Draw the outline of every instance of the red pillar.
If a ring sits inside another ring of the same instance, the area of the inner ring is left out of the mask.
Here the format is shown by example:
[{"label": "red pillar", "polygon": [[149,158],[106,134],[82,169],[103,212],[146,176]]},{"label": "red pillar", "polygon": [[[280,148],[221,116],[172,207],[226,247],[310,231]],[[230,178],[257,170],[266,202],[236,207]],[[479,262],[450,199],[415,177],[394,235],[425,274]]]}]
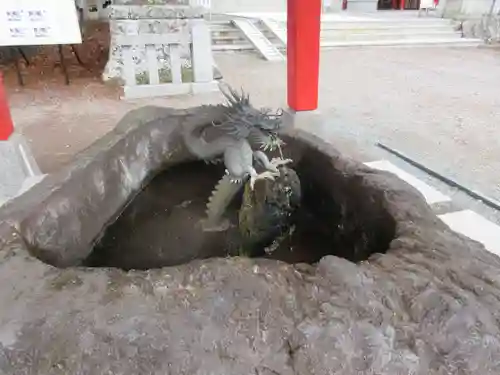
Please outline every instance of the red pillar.
[{"label": "red pillar", "polygon": [[321,0],[288,0],[287,30],[287,71],[288,81],[287,85],[288,104],[290,108],[296,111],[306,111],[318,109],[319,70],[320,44],[321,10]]},{"label": "red pillar", "polygon": [[0,72],[0,141],[4,141],[8,139],[14,130],[13,124],[8,104],[6,95],[3,84],[3,78]]}]

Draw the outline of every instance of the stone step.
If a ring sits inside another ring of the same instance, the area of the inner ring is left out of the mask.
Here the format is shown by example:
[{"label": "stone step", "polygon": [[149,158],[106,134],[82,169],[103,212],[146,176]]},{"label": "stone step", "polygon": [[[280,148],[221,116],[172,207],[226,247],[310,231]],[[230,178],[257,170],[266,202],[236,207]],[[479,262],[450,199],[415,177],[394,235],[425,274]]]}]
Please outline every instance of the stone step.
[{"label": "stone step", "polygon": [[[335,23],[323,22],[321,25],[322,30],[339,30],[337,29],[346,30],[344,29],[353,30],[362,30],[393,29],[414,29],[416,30],[432,28],[439,29],[447,29],[456,27],[451,23],[417,23],[413,22],[407,23],[379,22],[367,23],[369,22],[357,23],[353,23],[345,22]],[[234,27],[230,21],[216,23],[212,22],[210,24],[212,31],[224,31],[234,29]],[[286,28],[286,23],[277,22],[282,28]],[[255,23],[262,23],[261,20],[251,20]]]},{"label": "stone step", "polygon": [[[477,47],[483,44],[482,40],[477,39],[455,38],[445,39],[434,38],[430,39],[418,39],[396,40],[385,40],[363,41],[321,41],[321,47],[325,49],[331,48],[350,47],[417,47],[444,47]],[[213,51],[243,51],[254,50],[254,47],[250,43],[242,42],[236,42],[234,43],[214,43],[213,47]],[[279,49],[283,49],[283,46],[275,45]]]},{"label": "stone step", "polygon": [[436,30],[451,29],[455,29],[454,25],[448,24],[413,24],[415,25],[407,24],[398,25],[396,24],[381,24],[377,25],[367,24],[360,25],[356,27],[352,25],[348,24],[325,24],[320,28],[323,30],[350,30],[354,32],[360,30],[374,30],[372,31],[381,30],[411,30],[417,32],[421,30],[435,29]]},{"label": "stone step", "polygon": [[[455,24],[447,21],[443,22],[432,22],[418,21],[412,20],[414,21],[394,22],[382,22],[378,21],[370,22],[362,21],[364,22],[321,22],[321,29],[336,29],[340,28],[345,29],[361,29],[368,28],[372,29],[377,28],[414,28],[437,27],[454,27]],[[281,25],[287,25],[282,22]]]},{"label": "stone step", "polygon": [[[445,39],[448,40],[453,39],[457,40],[462,38],[460,33],[452,32],[443,32],[441,33],[417,34],[399,34],[391,33],[375,35],[369,34],[342,34],[326,36],[322,35],[321,38],[322,46],[329,46],[330,43],[341,42],[353,42],[364,41],[368,42],[373,41],[400,40],[419,40],[426,39],[424,40],[437,39],[441,40]],[[229,36],[219,37],[213,41],[218,44],[223,43],[239,43],[244,41],[240,38],[236,38]],[[278,39],[275,36],[266,34],[268,38],[274,45],[282,48],[286,46]]]},{"label": "stone step", "polygon": [[241,19],[237,19],[232,21],[237,28],[243,33],[248,40],[266,60],[273,61],[283,61],[284,57],[278,49],[274,45],[260,30],[255,23],[248,20]]},{"label": "stone step", "polygon": [[245,38],[239,37],[241,36],[225,35],[221,35],[217,36],[213,36],[213,42],[217,42],[215,43],[222,42],[232,42],[245,41]]},{"label": "stone step", "polygon": [[[413,33],[405,30],[396,32],[356,32],[356,33],[337,31],[335,32],[328,32],[322,31],[321,35],[321,39],[327,41],[356,40],[373,40],[378,39],[382,40],[393,39],[420,39],[436,37],[440,39],[449,38],[461,38],[461,33],[451,30],[435,30],[424,31],[417,33]],[[238,30],[233,30],[226,32],[212,32],[212,38],[214,42],[222,41],[226,42],[233,41],[244,41],[245,39],[244,35]],[[262,32],[269,40],[277,42],[282,42],[271,32],[266,30],[262,30]]]},{"label": "stone step", "polygon": [[380,27],[372,28],[368,27],[360,28],[343,28],[339,27],[329,28],[322,28],[321,31],[324,34],[347,33],[375,33],[373,34],[382,33],[394,32],[401,33],[422,33],[435,32],[450,31],[457,32],[458,30],[450,26],[440,26],[418,27],[396,27],[391,26],[387,27]]},{"label": "stone step", "polygon": [[[482,44],[481,40],[461,38],[461,32],[457,31],[452,21],[443,19],[385,19],[376,18],[372,20],[365,17],[361,22],[356,18],[348,19],[335,17],[324,17],[322,22],[321,41],[321,48],[327,48],[357,46],[450,46],[463,47],[478,46]],[[230,21],[225,20],[211,25],[213,43],[215,51],[230,50],[252,50],[251,45],[240,30],[233,26]],[[262,19],[244,18],[248,22],[254,24],[275,48],[281,49],[285,47],[283,43]],[[273,27],[281,34],[286,33],[286,24],[283,19],[273,20]]]},{"label": "stone step", "polygon": [[[379,39],[383,40],[388,39],[392,39],[429,38],[434,37],[442,39],[445,38],[461,38],[462,34],[459,32],[451,30],[446,30],[434,31],[430,30],[430,31],[415,33],[403,31],[398,32],[396,31],[378,32],[374,33],[370,32],[357,32],[355,33],[338,31],[326,33],[322,31],[320,36],[321,40],[370,40]],[[215,37],[227,40],[231,38],[239,39],[239,35],[231,34],[216,35]],[[281,41],[271,32],[263,30],[263,34],[271,40]]]},{"label": "stone step", "polygon": [[461,34],[453,31],[442,31],[442,32],[416,33],[398,33],[394,32],[390,33],[339,33],[327,35],[321,34],[321,40],[326,42],[345,41],[374,41],[397,40],[410,40],[433,39],[461,39]]},{"label": "stone step", "polygon": [[255,50],[255,48],[249,43],[240,43],[236,44],[214,44],[212,48],[213,51],[242,51]]},{"label": "stone step", "polygon": [[[355,18],[344,18],[336,20],[333,20],[323,17],[321,22],[322,26],[327,25],[349,25],[353,26],[362,25],[360,26],[369,25],[447,25],[453,25],[458,23],[452,19],[430,18],[397,18],[393,19],[371,18],[365,18],[361,19]],[[229,17],[222,20],[217,20],[213,19],[209,21],[212,25],[219,26],[225,26],[231,23],[232,20],[239,19],[250,20],[257,23],[263,19],[271,19],[277,22],[286,25],[286,18],[260,17],[235,17],[231,18]]]},{"label": "stone step", "polygon": [[[331,13],[321,15],[321,24],[324,25],[368,25],[385,25],[389,24],[400,25],[451,25],[457,23],[454,20],[434,17],[380,17],[380,14],[371,15],[367,14],[358,16],[346,13],[338,14]],[[286,13],[227,13],[225,16],[226,21],[235,18],[242,18],[256,20],[267,19],[271,19],[284,24],[287,22],[287,17]],[[223,19],[218,20],[223,22]]]},{"label": "stone step", "polygon": [[[374,33],[332,33],[328,34],[322,33],[320,37],[322,41],[352,41],[364,40],[368,41],[375,40],[401,39],[405,40],[410,39],[426,39],[433,38],[442,39],[461,38],[462,36],[461,32],[447,31],[435,31],[437,32],[415,33],[400,32]],[[242,41],[246,40],[245,36],[241,33],[233,32],[235,33],[216,33],[212,34],[212,39],[214,42],[223,41]],[[277,43],[283,45],[284,43],[273,34],[265,31],[262,34],[273,43]]]},{"label": "stone step", "polygon": [[235,37],[233,38],[243,37],[243,33],[239,30],[235,29],[234,30],[218,31],[212,31],[212,37]]},{"label": "stone step", "polygon": [[420,39],[410,39],[382,40],[360,41],[321,41],[321,47],[324,48],[346,47],[361,46],[444,46],[467,47],[477,47],[483,44],[483,41],[479,39],[461,38],[424,38]]},{"label": "stone step", "polygon": [[236,29],[233,24],[228,23],[223,25],[215,24],[211,23],[210,26],[211,31],[214,32],[220,32],[236,30]]},{"label": "stone step", "polygon": [[[332,23],[324,23],[321,24],[321,30],[367,30],[390,29],[409,29],[413,30],[430,29],[453,29],[457,26],[451,23],[430,23],[412,22],[408,23],[380,22],[369,23],[371,22],[355,23],[346,22]],[[212,31],[221,31],[232,30],[235,28],[231,21],[226,21],[222,23],[218,23],[210,22],[210,27]],[[275,21],[276,25],[286,29],[286,23]],[[264,24],[263,20],[248,20],[256,24]]]},{"label": "stone step", "polygon": [[[380,12],[369,14],[371,13],[359,14],[356,15],[350,12],[344,12],[340,13],[323,13],[321,16],[321,22],[337,22],[335,23],[346,22],[356,23],[363,22],[397,22],[401,23],[412,22],[422,22],[435,23],[452,22],[451,20],[442,18],[432,17],[421,17],[407,16],[405,17],[400,14],[393,16],[382,16]],[[219,20],[227,19],[231,19],[236,17],[241,18],[259,19],[266,18],[276,19],[277,21],[286,22],[287,18],[286,12],[227,12],[224,16],[219,18]]]}]

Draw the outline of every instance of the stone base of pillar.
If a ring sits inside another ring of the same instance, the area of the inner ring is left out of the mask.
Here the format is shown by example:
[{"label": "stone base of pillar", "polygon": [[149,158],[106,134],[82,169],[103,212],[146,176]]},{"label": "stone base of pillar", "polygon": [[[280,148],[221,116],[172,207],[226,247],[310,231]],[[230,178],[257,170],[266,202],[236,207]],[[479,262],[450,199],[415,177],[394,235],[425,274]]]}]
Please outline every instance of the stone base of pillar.
[{"label": "stone base of pillar", "polygon": [[36,162],[26,141],[22,135],[14,133],[8,140],[0,141],[0,173],[0,205],[13,198],[23,193],[40,181],[46,176],[41,172]]},{"label": "stone base of pillar", "polygon": [[292,128],[309,130],[320,125],[324,122],[324,118],[321,113],[318,109],[310,111],[296,111],[290,108],[289,108],[284,111],[283,116],[283,128]]}]

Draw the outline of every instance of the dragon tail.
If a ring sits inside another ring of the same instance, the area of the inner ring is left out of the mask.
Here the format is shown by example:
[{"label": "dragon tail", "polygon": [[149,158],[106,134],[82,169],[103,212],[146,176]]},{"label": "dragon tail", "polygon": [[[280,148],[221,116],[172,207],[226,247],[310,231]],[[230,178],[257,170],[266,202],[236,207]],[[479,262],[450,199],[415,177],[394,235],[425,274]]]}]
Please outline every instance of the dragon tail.
[{"label": "dragon tail", "polygon": [[203,229],[206,231],[223,231],[229,229],[229,222],[222,218],[232,200],[241,189],[243,186],[243,182],[233,183],[228,175],[224,175],[219,181],[208,200],[206,212],[207,216],[203,223]]}]

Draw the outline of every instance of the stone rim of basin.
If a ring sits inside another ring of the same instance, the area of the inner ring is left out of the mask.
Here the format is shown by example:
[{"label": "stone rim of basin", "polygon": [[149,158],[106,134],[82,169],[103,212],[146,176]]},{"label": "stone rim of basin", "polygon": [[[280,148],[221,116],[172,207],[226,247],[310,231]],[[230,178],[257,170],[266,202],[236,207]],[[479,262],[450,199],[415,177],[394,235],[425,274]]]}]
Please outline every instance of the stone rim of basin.
[{"label": "stone rim of basin", "polygon": [[[183,145],[181,130],[187,121],[207,123],[220,119],[224,109],[220,106],[204,106],[183,110],[152,106],[146,106],[129,112],[119,123],[114,130],[75,156],[74,161],[53,175],[49,176],[32,189],[0,208],[0,222],[11,226],[29,246],[32,254],[44,261],[57,267],[79,266],[79,261],[88,256],[88,248],[102,233],[102,228],[112,222],[134,194],[160,170],[194,159]],[[415,189],[391,174],[381,171],[375,171],[338,153],[334,147],[313,135],[299,129],[285,129],[280,133],[285,143],[298,143],[289,153],[295,164],[307,164],[306,169],[316,169],[315,164],[322,163],[324,170],[316,179],[327,180],[337,194],[350,194],[353,190],[366,189],[378,193],[369,197],[369,204],[377,204],[388,220],[394,221],[390,249],[397,243],[412,237],[410,228],[431,233],[447,233],[449,228],[438,219]],[[104,202],[108,190],[119,185],[123,188],[115,201],[108,209],[93,216]],[[103,151],[114,148],[118,150],[103,162]],[[341,188],[337,190],[338,178],[353,180]],[[79,173],[83,182],[73,182]],[[116,173],[111,177],[106,176],[106,171]],[[73,200],[77,201],[77,207],[70,207]],[[137,160],[142,156],[143,165]],[[83,238],[77,238],[77,234],[83,234]],[[332,172],[338,176],[331,179]],[[353,200],[362,199],[361,194]],[[99,168],[99,163],[104,163],[103,168]],[[71,252],[70,259],[64,259]]]}]

